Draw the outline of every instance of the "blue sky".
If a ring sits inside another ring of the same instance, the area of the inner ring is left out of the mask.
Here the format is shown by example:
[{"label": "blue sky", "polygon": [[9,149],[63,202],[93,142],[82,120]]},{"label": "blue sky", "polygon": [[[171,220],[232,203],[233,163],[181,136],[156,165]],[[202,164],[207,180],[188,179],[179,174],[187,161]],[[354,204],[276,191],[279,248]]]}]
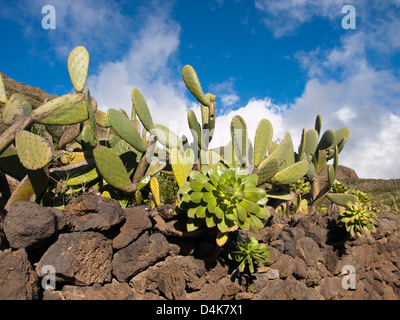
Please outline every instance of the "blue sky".
[{"label": "blue sky", "polygon": [[[187,133],[186,113],[189,108],[199,112],[196,101],[185,88],[181,76],[182,66],[191,64],[197,72],[205,92],[214,93],[217,97],[217,119],[214,146],[228,143],[230,119],[238,113],[246,120],[250,135],[254,135],[258,122],[263,118],[270,119],[274,127],[274,139],[283,138],[285,131],[290,132],[296,145],[299,140],[302,128],[312,128],[317,114],[322,114],[323,130],[350,127],[352,135],[340,157],[340,163],[354,168],[359,176],[365,178],[400,178],[400,86],[400,0],[375,1],[309,0],[198,0],[152,1],[26,0],[14,1],[2,0],[0,11],[0,34],[2,45],[0,52],[0,71],[14,79],[59,95],[72,92],[67,66],[68,53],[76,46],[83,45],[88,49],[91,59],[87,86],[103,111],[109,108],[123,108],[130,111],[130,90],[135,87],[141,90],[147,100],[156,122],[171,126],[179,133]],[[44,5],[53,5],[56,10],[56,30],[44,30],[41,23],[44,16],[41,11]],[[352,4],[356,10],[356,29],[342,29],[342,6]]]}]

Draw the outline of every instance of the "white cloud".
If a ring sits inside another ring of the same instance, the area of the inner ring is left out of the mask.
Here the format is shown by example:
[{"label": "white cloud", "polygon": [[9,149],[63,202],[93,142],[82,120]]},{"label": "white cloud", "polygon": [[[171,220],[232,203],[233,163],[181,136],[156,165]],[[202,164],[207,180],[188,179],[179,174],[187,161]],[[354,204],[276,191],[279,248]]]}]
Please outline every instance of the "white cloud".
[{"label": "white cloud", "polygon": [[234,83],[235,79],[232,77],[227,80],[221,83],[215,84],[210,84],[209,87],[211,93],[215,94],[217,98],[216,103],[221,102],[224,111],[228,108],[232,108],[238,102],[240,98],[236,92]]},{"label": "white cloud", "polygon": [[167,126],[176,120],[178,132],[183,131],[187,129],[187,108],[191,103],[186,99],[183,81],[178,70],[171,70],[168,66],[174,59],[179,46],[180,26],[170,18],[169,8],[158,8],[151,6],[140,17],[143,21],[141,28],[137,30],[132,40],[129,52],[119,61],[107,62],[100,66],[98,73],[88,77],[88,86],[93,96],[99,101],[100,109],[105,110],[112,108],[118,109],[122,108],[130,115],[132,105],[131,98],[131,90],[135,88],[139,89],[145,98],[152,113],[153,121]]},{"label": "white cloud", "polygon": [[267,98],[263,99],[252,99],[243,107],[216,118],[216,126],[214,136],[210,146],[212,148],[225,145],[231,140],[230,129],[231,121],[234,116],[239,115],[245,120],[248,131],[248,136],[252,142],[254,141],[255,133],[260,120],[264,118],[270,120],[274,129],[274,133],[273,140],[283,138],[285,133],[284,118],[287,109],[286,105],[280,106],[272,103],[271,99]]},{"label": "white cloud", "polygon": [[279,37],[292,34],[299,26],[312,20],[316,16],[325,17],[332,20],[342,14],[341,10],[346,1],[344,0],[326,0],[322,1],[318,0],[255,0],[255,4],[256,8],[265,14],[264,22],[268,28],[272,31],[275,37]]}]

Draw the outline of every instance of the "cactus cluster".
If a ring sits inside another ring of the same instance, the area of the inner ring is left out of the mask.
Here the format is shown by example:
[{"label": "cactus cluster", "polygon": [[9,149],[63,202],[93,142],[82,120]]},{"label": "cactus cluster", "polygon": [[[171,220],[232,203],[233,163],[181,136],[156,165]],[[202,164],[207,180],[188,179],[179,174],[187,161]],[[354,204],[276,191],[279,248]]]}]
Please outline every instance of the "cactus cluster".
[{"label": "cactus cluster", "polygon": [[[8,127],[0,137],[0,170],[9,182],[9,194],[2,193],[1,204],[6,210],[17,201],[28,200],[42,202],[69,188],[74,192],[89,186],[108,196],[121,195],[124,199],[139,204],[145,201],[145,189],[152,207],[160,206],[160,187],[155,175],[161,171],[168,171],[175,178],[179,188],[175,213],[184,212],[188,231],[193,231],[201,227],[218,228],[217,244],[223,245],[228,238],[228,233],[237,229],[242,229],[256,232],[264,226],[263,221],[269,216],[266,205],[278,206],[282,203],[294,206],[296,211],[308,212],[308,206],[316,207],[326,198],[339,205],[347,205],[348,201],[357,202],[354,194],[330,192],[334,185],[338,163],[338,157],[350,135],[348,127],[335,131],[328,129],[321,135],[321,115],[316,116],[315,128],[309,130],[303,129],[299,146],[295,151],[291,135],[287,131],[281,144],[273,141],[273,127],[269,119],[261,119],[257,127],[254,141],[249,140],[246,123],[240,115],[232,118],[230,130],[231,141],[225,146],[215,149],[209,149],[215,128],[216,97],[210,93],[204,94],[198,77],[193,67],[186,65],[182,71],[182,78],[188,89],[200,104],[201,122],[192,109],[187,112],[188,125],[193,135],[193,141],[189,143],[187,137],[180,137],[168,128],[154,122],[145,98],[137,87],[131,90],[132,107],[130,117],[124,110],[110,109],[106,112],[98,110],[97,102],[85,88],[89,67],[90,55],[84,47],[77,47],[70,54],[68,61],[68,70],[75,92],[47,101],[36,109],[16,94],[7,99],[3,83],[0,77],[0,102],[6,103],[0,119]],[[328,181],[326,187],[320,188],[318,177],[330,159],[334,163],[328,167]],[[32,128],[39,125],[44,128],[44,134],[39,135],[33,132]],[[292,187],[300,184],[311,186],[298,192]]]}]

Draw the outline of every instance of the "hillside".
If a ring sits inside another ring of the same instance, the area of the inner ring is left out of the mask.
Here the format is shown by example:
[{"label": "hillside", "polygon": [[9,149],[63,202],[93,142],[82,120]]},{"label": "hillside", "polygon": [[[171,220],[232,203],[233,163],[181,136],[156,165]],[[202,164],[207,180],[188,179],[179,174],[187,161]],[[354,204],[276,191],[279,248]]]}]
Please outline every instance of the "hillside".
[{"label": "hillside", "polygon": [[[0,72],[0,76],[2,77],[4,84],[6,92],[8,99],[12,95],[16,93],[20,95],[23,99],[30,103],[34,109],[41,105],[47,98],[51,99],[54,98],[54,95],[49,94],[39,88],[32,87],[23,83],[18,82],[10,78],[4,74]],[[0,103],[0,110],[5,104]]]}]

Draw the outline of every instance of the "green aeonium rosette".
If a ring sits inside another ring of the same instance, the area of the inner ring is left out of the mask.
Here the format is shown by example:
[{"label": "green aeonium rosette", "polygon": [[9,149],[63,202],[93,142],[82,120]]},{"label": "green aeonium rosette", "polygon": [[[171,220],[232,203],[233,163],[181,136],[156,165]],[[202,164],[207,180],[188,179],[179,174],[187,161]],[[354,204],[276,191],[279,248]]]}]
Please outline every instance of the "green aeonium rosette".
[{"label": "green aeonium rosette", "polygon": [[244,171],[239,168],[228,168],[219,163],[216,170],[205,165],[202,166],[201,172],[197,171],[192,171],[190,175],[192,179],[192,182],[180,188],[178,194],[178,208],[187,212],[188,217],[187,228],[189,232],[196,230],[205,223],[208,228],[217,227],[220,232],[217,238],[217,243],[222,246],[226,241],[228,237],[228,233],[238,229],[238,228],[256,233],[264,226],[262,220],[268,218],[269,214],[267,210],[264,206],[267,201],[266,192],[262,189],[257,187],[258,176],[253,174],[249,175]]}]

